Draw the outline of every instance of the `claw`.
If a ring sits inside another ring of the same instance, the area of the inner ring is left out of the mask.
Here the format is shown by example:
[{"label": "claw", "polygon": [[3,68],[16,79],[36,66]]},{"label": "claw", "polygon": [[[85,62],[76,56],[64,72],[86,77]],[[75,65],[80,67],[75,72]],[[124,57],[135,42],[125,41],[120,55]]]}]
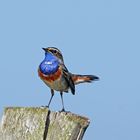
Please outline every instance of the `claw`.
[{"label": "claw", "polygon": [[49,106],[41,106],[41,108],[49,108]]}]

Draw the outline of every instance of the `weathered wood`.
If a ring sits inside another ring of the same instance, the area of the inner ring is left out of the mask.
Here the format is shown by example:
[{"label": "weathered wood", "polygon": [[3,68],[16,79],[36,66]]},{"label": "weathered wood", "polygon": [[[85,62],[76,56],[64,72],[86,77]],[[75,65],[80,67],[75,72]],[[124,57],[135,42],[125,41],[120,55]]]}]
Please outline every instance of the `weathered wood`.
[{"label": "weathered wood", "polygon": [[89,124],[89,119],[85,117],[81,116],[68,112],[54,112],[47,109],[49,108],[36,108],[28,107],[30,108],[24,107],[9,107],[5,108],[0,127],[0,140],[82,140],[85,131]]}]

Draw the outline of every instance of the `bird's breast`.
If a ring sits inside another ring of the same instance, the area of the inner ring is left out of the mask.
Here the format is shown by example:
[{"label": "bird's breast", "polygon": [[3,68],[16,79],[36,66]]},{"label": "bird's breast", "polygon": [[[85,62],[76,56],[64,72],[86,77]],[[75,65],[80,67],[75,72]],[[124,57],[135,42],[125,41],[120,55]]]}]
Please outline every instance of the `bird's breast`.
[{"label": "bird's breast", "polygon": [[47,85],[52,89],[56,90],[57,91],[65,91],[65,93],[68,89],[68,84],[64,77],[62,73],[62,69],[60,68],[59,68],[56,73],[48,75],[43,74],[40,70],[39,68],[38,70],[38,74],[39,76],[45,83]]},{"label": "bird's breast", "polygon": [[46,82],[50,83],[55,81],[59,79],[60,79],[62,73],[61,69],[59,69],[53,74],[47,75],[43,73],[42,73],[40,69],[38,69],[38,74],[41,79],[45,82]]},{"label": "bird's breast", "polygon": [[41,63],[39,66],[40,71],[44,74],[47,75],[48,75],[56,73],[59,67],[59,63],[57,59],[53,59],[55,58],[49,60],[45,58]]}]

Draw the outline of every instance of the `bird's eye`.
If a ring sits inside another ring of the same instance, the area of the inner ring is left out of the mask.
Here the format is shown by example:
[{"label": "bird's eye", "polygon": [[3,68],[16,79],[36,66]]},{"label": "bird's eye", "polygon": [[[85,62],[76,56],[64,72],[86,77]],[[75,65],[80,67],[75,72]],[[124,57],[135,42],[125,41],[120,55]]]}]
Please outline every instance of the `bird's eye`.
[{"label": "bird's eye", "polygon": [[52,50],[52,53],[57,53],[57,51],[56,50]]}]

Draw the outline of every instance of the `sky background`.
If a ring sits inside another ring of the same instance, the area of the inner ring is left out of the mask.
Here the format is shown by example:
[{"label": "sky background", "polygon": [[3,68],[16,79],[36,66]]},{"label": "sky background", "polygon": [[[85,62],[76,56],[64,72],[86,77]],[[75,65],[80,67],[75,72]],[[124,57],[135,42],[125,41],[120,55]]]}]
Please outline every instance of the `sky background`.
[{"label": "sky background", "polygon": [[[37,73],[38,65],[44,58],[44,53],[42,47],[54,46],[59,48],[62,52],[64,57],[65,63],[70,72],[82,74],[93,74],[100,77],[100,81],[90,84],[84,84],[76,86],[76,95],[66,94],[64,96],[65,105],[66,109],[74,113],[86,116],[90,119],[91,123],[84,136],[84,140],[133,140],[140,140],[140,2],[137,0],[71,0],[68,1],[64,0],[21,0],[0,0],[0,77],[0,114],[2,115],[3,108],[6,106],[36,106],[47,105],[50,95],[50,90],[39,78]],[[61,102],[59,94],[56,93],[50,107],[52,110],[56,111],[61,109]]]}]

